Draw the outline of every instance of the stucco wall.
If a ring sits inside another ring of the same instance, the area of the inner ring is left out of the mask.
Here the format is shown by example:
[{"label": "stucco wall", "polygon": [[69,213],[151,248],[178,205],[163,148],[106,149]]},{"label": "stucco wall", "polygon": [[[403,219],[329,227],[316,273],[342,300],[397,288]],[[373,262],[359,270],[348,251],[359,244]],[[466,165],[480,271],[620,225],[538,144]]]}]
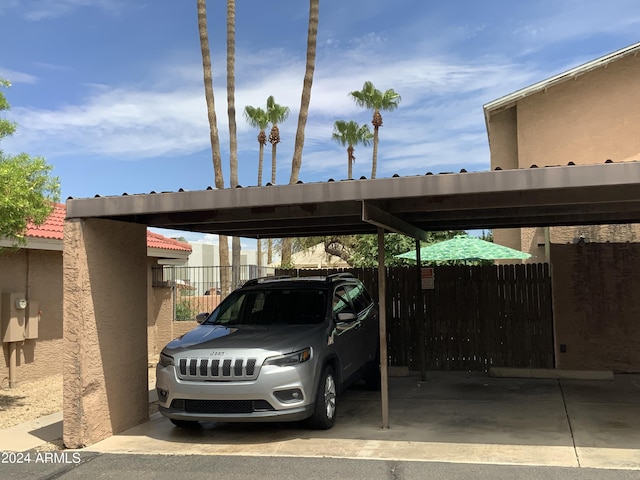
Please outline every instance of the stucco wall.
[{"label": "stucco wall", "polygon": [[164,346],[176,336],[173,333],[173,292],[171,288],[155,287],[152,292],[153,309],[152,314],[154,323],[152,328],[149,332],[149,356],[157,356]]},{"label": "stucco wall", "polygon": [[527,168],[532,164],[543,165],[565,165],[570,161],[580,164],[602,163],[607,159],[618,161],[640,159],[640,137],[637,133],[637,127],[640,123],[640,109],[636,108],[640,101],[640,90],[637,86],[637,80],[640,76],[640,56],[629,56],[560,84],[539,93],[524,98],[517,103],[518,154],[520,167]]},{"label": "stucco wall", "polygon": [[[38,301],[42,313],[39,325],[39,338],[35,340],[26,340],[18,345],[18,351],[16,378],[18,383],[24,383],[62,374],[63,370],[63,301],[63,254],[59,251],[52,251],[19,249],[13,250],[6,249],[0,252],[0,292],[25,292],[29,299]],[[173,329],[172,292],[170,288],[151,288],[151,266],[157,263],[155,259],[149,257],[147,280],[148,303],[147,307],[148,353],[150,357],[157,355],[164,345],[174,338]],[[0,365],[0,387],[7,387],[9,372],[8,344],[3,344]]]},{"label": "stucco wall", "polygon": [[[35,340],[26,340],[17,344],[17,358],[16,381],[20,383],[27,382],[54,375],[62,374],[63,327],[62,322],[62,252],[24,249],[14,250],[7,250],[0,251],[0,291],[10,293],[25,293],[28,300],[38,301],[42,313],[39,325],[39,338]],[[0,385],[6,386],[9,373],[8,344],[3,344],[3,356],[0,362]]]},{"label": "stucco wall", "polygon": [[148,419],[147,344],[147,267],[145,226],[107,220],[90,219],[65,222],[63,313],[64,317],[64,407],[63,440],[67,447],[76,448],[91,444],[131,427]]},{"label": "stucco wall", "polygon": [[[616,162],[640,160],[640,137],[637,133],[637,127],[640,123],[640,109],[636,108],[640,101],[640,90],[637,86],[637,79],[640,75],[640,56],[631,55],[606,65],[518,100],[516,105],[505,111],[493,113],[489,120],[491,159],[491,168],[528,168],[532,165],[543,166],[566,165],[570,162],[577,164],[600,164],[609,158]],[[640,236],[640,226],[636,225],[625,231],[623,227],[557,227],[551,229],[551,243],[569,243],[588,229],[592,241],[637,241]],[[526,251],[538,258],[543,252],[531,241],[531,232],[522,229],[519,241],[514,233],[494,230],[495,242]],[[515,151],[518,161],[512,161],[510,157]]]},{"label": "stucco wall", "polygon": [[[590,243],[582,245],[551,245],[551,251],[556,354],[557,367],[564,369],[609,369],[618,372],[640,372],[640,271],[637,267],[640,263],[640,244],[625,244],[611,243],[607,244]],[[566,345],[566,352],[561,352],[560,345]]]},{"label": "stucco wall", "polygon": [[513,169],[518,168],[518,142],[517,119],[517,109],[515,106],[506,110],[493,114],[488,127],[491,133],[490,140],[490,148],[492,169],[499,167],[502,169]]}]

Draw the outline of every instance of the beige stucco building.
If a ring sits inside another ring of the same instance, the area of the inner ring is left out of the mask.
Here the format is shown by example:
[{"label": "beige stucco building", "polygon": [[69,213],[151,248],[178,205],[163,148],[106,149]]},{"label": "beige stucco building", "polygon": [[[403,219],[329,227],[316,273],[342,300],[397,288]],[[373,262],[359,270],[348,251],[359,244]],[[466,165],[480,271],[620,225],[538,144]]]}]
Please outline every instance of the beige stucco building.
[{"label": "beige stucco building", "polygon": [[[491,102],[483,107],[490,146],[492,170],[542,168],[547,166],[593,164],[640,161],[640,108],[640,89],[637,82],[640,77],[640,42]],[[550,262],[552,275],[556,367],[568,369],[609,369],[619,372],[636,372],[640,366],[640,338],[637,321],[640,315],[640,224],[591,225],[571,226],[563,223],[560,217],[554,227],[542,225],[532,228],[494,230],[494,240],[498,243],[531,253],[530,262]],[[599,200],[596,196],[592,204],[597,204]]]},{"label": "beige stucco building", "polygon": [[[63,231],[65,212],[65,205],[57,204],[47,221],[39,227],[29,225],[27,233],[27,244],[21,248],[10,248],[10,242],[0,240],[0,294],[23,293],[28,301],[38,302],[39,316],[37,337],[15,342],[2,342],[2,360],[0,364],[0,386],[7,387],[11,377],[17,382],[27,382],[63,373]],[[174,332],[172,288],[152,287],[152,267],[164,260],[185,262],[190,252],[190,246],[147,230],[146,244],[143,248],[147,278],[141,279],[140,286],[146,293],[147,302],[146,321],[147,350],[144,355],[154,356],[169,341],[182,332]],[[12,348],[15,353],[15,368],[10,368]],[[191,327],[193,322],[181,322]]]},{"label": "beige stucco building", "polygon": [[[486,104],[484,110],[491,155],[491,169],[508,169],[580,164],[598,164],[606,161],[623,162],[640,160],[640,136],[637,129],[640,124],[640,89],[637,82],[640,77],[640,42]],[[544,247],[550,243],[562,244],[582,238],[594,242],[640,242],[640,229],[637,225],[602,225],[570,228],[494,230],[494,238],[497,243],[532,253],[531,262],[548,261],[548,251]]]}]

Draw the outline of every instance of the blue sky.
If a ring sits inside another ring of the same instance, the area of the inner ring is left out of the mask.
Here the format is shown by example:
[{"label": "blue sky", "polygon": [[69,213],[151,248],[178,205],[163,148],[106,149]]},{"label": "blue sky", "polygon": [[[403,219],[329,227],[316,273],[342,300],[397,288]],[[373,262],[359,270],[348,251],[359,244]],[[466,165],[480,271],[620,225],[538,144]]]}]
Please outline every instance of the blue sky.
[{"label": "blue sky", "polygon": [[[347,151],[330,140],[334,121],[340,119],[370,123],[371,113],[356,106],[347,94],[369,79],[380,89],[394,88],[403,98],[397,111],[383,113],[377,177],[466,170],[479,171],[489,169],[489,153],[482,108],[485,103],[640,40],[640,11],[636,0],[536,0],[518,2],[503,0],[433,2],[421,0],[321,0],[317,60],[300,179],[309,182],[347,178]],[[20,124],[16,135],[1,146],[8,153],[24,152],[45,157],[61,180],[63,198],[157,191],[198,190],[214,184],[204,93],[195,1],[59,0],[1,0],[0,5],[0,74],[14,85],[4,92],[12,106],[8,116]],[[240,115],[246,105],[264,106],[269,95],[292,109],[288,120],[280,126],[282,141],[278,146],[277,184],[288,183],[305,63],[308,1],[280,0],[271,3],[239,0],[236,15],[236,97],[240,185],[257,184],[258,134]],[[229,181],[226,97],[226,1],[209,1],[208,11],[218,123],[227,185]],[[358,146],[353,177],[370,176],[371,147]],[[270,145],[266,146],[264,182],[270,178]]]}]

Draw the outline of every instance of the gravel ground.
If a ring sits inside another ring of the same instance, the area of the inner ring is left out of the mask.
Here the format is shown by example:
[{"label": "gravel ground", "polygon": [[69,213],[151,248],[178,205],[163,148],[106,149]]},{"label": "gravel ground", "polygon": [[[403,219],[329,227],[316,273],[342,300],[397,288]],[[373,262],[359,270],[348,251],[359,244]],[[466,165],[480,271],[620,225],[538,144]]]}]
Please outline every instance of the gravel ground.
[{"label": "gravel ground", "polygon": [[[0,430],[4,429],[63,410],[63,375],[56,375],[44,379],[30,382],[19,382],[15,388],[9,389],[6,380],[0,388]],[[53,443],[43,445],[42,450],[49,450],[63,448],[62,439],[57,439]],[[149,416],[157,411],[157,401],[149,404]],[[155,366],[149,369],[149,378],[155,378]]]},{"label": "gravel ground", "polygon": [[16,388],[10,389],[5,383],[0,390],[0,429],[6,428],[51,414],[62,410],[63,394],[63,378],[61,374],[39,380],[25,383],[19,382]]}]

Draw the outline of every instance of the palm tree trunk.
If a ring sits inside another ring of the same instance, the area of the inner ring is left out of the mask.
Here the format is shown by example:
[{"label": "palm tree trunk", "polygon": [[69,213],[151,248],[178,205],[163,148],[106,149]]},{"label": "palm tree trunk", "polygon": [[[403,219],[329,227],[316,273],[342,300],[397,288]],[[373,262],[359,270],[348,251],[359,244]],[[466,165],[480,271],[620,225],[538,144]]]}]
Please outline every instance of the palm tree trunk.
[{"label": "palm tree trunk", "polygon": [[[257,186],[262,186],[263,167],[264,155],[264,145],[259,139],[259,156],[258,173],[258,177]],[[260,139],[260,134],[259,137]]]},{"label": "palm tree trunk", "polygon": [[[310,0],[306,66],[301,99],[301,107],[299,113],[292,163],[291,174],[289,183],[294,184],[298,182],[302,159],[302,154],[304,142],[305,128],[308,115],[315,64],[318,23],[319,19],[319,0]],[[291,257],[292,247],[290,238],[283,238],[281,257],[282,265],[291,265]]]},{"label": "palm tree trunk", "polygon": [[378,134],[379,128],[376,124],[376,126],[374,126],[373,149],[372,170],[371,176],[372,180],[376,178],[377,165],[378,147]]},{"label": "palm tree trunk", "polygon": [[317,35],[319,16],[319,0],[310,0],[308,35],[306,65],[301,101],[301,107],[299,113],[292,163],[291,175],[289,183],[293,184],[297,183],[301,166],[306,122],[308,115],[315,64]]},{"label": "palm tree trunk", "polygon": [[[262,132],[258,135],[259,141],[259,153],[258,176],[258,186],[262,186],[263,165],[264,155],[264,145],[261,139]],[[263,267],[262,247],[262,243],[261,239],[257,239],[257,258],[258,276],[264,276]]]},{"label": "palm tree trunk", "polygon": [[347,150],[348,154],[348,180],[352,180],[352,165],[354,157],[353,154],[354,149],[352,145],[349,145]]},{"label": "palm tree trunk", "polygon": [[222,170],[222,165],[215,107],[214,94],[212,80],[212,70],[208,36],[206,10],[206,0],[197,0],[198,12],[198,22],[203,68],[205,94],[210,130],[210,138],[212,149],[212,155],[216,188],[224,188],[224,182]]},{"label": "palm tree trunk", "polygon": [[[238,186],[237,132],[235,113],[235,0],[227,0],[227,94],[230,152],[230,185],[232,189]],[[241,281],[241,245],[239,237],[232,237],[232,288],[234,289],[238,287]]]},{"label": "palm tree trunk", "polygon": [[[272,157],[271,180],[271,184],[274,185],[276,184],[276,158],[277,144],[273,142],[272,147]],[[268,238],[267,257],[267,264],[272,263],[273,259],[273,240]]]},{"label": "palm tree trunk", "polygon": [[271,179],[271,184],[274,185],[276,184],[276,162],[277,144],[273,143],[275,144],[272,144],[272,158]]},{"label": "palm tree trunk", "polygon": [[235,100],[235,0],[227,0],[227,95],[229,132],[230,152],[230,180],[231,188],[235,188],[238,184],[237,134]]},{"label": "palm tree trunk", "polygon": [[[215,186],[220,189],[224,188],[224,183],[220,150],[220,146],[215,109],[214,95],[212,79],[212,70],[208,35],[206,5],[206,0],[197,0],[198,25],[202,58],[205,94],[210,130],[210,137],[215,180]],[[225,295],[229,292],[229,278],[228,274],[229,262],[229,254],[227,237],[220,235],[219,240],[220,273],[222,294]]]}]

